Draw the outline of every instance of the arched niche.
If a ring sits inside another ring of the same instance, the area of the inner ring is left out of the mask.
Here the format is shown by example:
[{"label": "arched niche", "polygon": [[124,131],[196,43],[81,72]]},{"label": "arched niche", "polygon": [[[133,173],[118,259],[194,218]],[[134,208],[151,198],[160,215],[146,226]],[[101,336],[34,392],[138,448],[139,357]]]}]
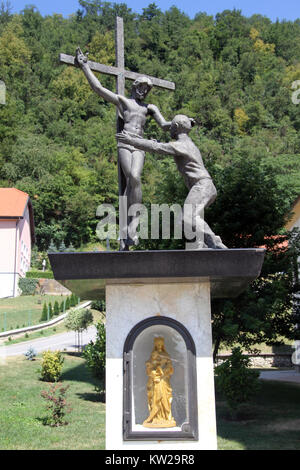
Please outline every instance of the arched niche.
[{"label": "arched niche", "polygon": [[[198,440],[196,360],[195,344],[189,332],[181,323],[168,317],[155,316],[138,323],[129,333],[125,342],[123,356],[124,360],[123,405],[123,440]],[[150,378],[150,388],[149,387],[149,369],[147,375],[146,364],[152,357],[157,338],[163,338],[166,357],[170,358],[172,371],[169,381],[172,391],[172,416],[176,424],[165,427],[154,425],[146,426],[145,422],[149,416],[148,393],[153,383]]]}]

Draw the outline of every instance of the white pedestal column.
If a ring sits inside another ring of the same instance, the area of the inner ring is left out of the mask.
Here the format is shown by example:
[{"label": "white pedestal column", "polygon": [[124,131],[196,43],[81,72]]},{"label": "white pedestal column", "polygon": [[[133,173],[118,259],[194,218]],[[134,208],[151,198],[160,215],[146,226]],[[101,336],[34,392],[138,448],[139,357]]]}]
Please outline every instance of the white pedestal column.
[{"label": "white pedestal column", "polygon": [[[217,448],[212,348],[210,294],[210,282],[192,282],[160,283],[144,283],[142,279],[139,284],[128,283],[117,284],[106,285],[106,332],[107,336],[106,357],[106,450],[193,450],[212,450]],[[126,338],[130,331],[136,324],[145,319],[157,315],[166,316],[183,324],[193,338],[196,348],[197,382],[198,416],[199,441],[123,441],[122,425],[123,415],[123,349]]]}]

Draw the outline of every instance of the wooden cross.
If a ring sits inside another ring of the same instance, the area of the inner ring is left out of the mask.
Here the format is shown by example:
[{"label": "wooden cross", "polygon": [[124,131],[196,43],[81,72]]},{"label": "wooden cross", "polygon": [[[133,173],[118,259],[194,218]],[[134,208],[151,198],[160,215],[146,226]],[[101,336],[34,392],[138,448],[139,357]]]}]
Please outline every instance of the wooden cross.
[{"label": "wooden cross", "polygon": [[[135,80],[140,77],[147,77],[152,81],[153,85],[164,89],[175,90],[175,84],[172,82],[147,75],[129,71],[125,69],[124,50],[124,39],[123,18],[117,17],[116,20],[115,39],[116,51],[116,67],[102,64],[90,61],[87,62],[92,71],[100,72],[104,74],[116,76],[117,80],[117,93],[124,96],[125,92],[125,79]],[[76,66],[75,57],[61,53],[59,57],[60,62],[70,65]]]},{"label": "wooden cross", "polygon": [[[115,39],[116,57],[116,67],[106,65],[90,61],[87,62],[91,70],[96,72],[100,72],[107,75],[111,75],[116,77],[116,94],[125,96],[125,79],[135,80],[141,77],[145,77],[149,78],[154,86],[169,90],[175,90],[175,83],[144,74],[129,71],[125,69],[124,48],[124,35],[123,18],[119,17],[116,17]],[[126,186],[126,180],[118,158],[119,195],[123,196]],[[64,54],[60,54],[60,62],[70,65],[77,66],[75,57]],[[121,132],[123,128],[123,121],[117,110],[117,132]]]},{"label": "wooden cross", "polygon": [[6,103],[6,87],[4,82],[0,80],[0,104],[5,105]]}]

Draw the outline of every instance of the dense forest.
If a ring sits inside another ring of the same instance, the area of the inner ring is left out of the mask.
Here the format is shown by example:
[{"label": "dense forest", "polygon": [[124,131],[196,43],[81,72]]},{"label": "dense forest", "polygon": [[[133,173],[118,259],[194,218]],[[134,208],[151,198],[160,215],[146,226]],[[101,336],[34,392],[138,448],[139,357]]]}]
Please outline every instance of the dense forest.
[{"label": "dense forest", "polygon": [[[84,249],[96,241],[96,207],[103,202],[118,205],[118,177],[115,126],[116,115],[114,106],[105,102],[93,93],[80,69],[58,63],[59,52],[74,55],[78,45],[92,60],[111,65],[115,64],[114,28],[116,15],[123,17],[125,33],[125,60],[127,69],[176,82],[175,92],[153,89],[146,99],[158,106],[167,120],[182,112],[197,121],[190,135],[201,151],[218,191],[218,200],[205,212],[208,222],[228,247],[251,247],[264,245],[268,248],[261,277],[251,285],[250,289],[236,300],[213,302],[213,330],[216,353],[221,343],[230,344],[236,341],[248,348],[258,343],[275,344],[283,338],[295,338],[295,323],[300,323],[300,313],[292,310],[292,301],[295,290],[295,260],[300,252],[299,237],[290,242],[288,250],[278,243],[278,235],[284,235],[283,228],[294,200],[300,193],[300,106],[292,102],[292,84],[300,78],[300,20],[274,22],[258,14],[246,19],[239,10],[225,11],[213,17],[201,12],[192,19],[174,7],[163,13],[153,2],[139,16],[124,4],[115,4],[93,0],[79,0],[79,10],[66,19],[56,14],[44,18],[34,6],[28,6],[18,14],[12,14],[8,3],[1,2],[0,11],[0,79],[5,82],[7,90],[6,106],[0,106],[0,187],[14,186],[29,193],[33,202],[38,250],[70,245],[76,249]],[[143,175],[143,197],[145,203],[183,203],[187,191],[171,157],[147,154]],[[141,242],[140,248],[181,248],[182,240],[147,240]],[[153,120],[149,119],[146,128],[146,137],[168,142],[170,136],[162,131]],[[115,78],[102,76],[101,81],[108,88],[115,90]]]},{"label": "dense forest", "polygon": [[[93,93],[80,69],[59,64],[59,52],[74,55],[78,45],[88,53],[91,60],[113,65],[115,61],[114,29],[116,15],[123,16],[125,33],[125,60],[127,69],[174,81],[176,85],[176,92],[153,89],[146,100],[157,104],[166,118],[171,119],[175,114],[184,113],[195,119],[197,124],[190,135],[201,150],[205,162],[215,181],[219,194],[218,200],[206,215],[214,229],[232,246],[256,245],[262,243],[264,235],[277,234],[294,199],[300,192],[300,106],[293,104],[291,84],[300,77],[300,20],[273,22],[259,14],[246,19],[239,10],[225,11],[213,17],[201,12],[192,19],[174,7],[163,13],[153,2],[139,16],[124,4],[80,0],[78,11],[66,19],[59,15],[43,17],[35,6],[28,6],[18,14],[11,14],[9,3],[2,2],[0,13],[0,78],[7,86],[7,105],[0,107],[0,187],[14,186],[29,193],[33,201],[38,249],[46,250],[52,240],[57,246],[62,242],[78,247],[96,239],[96,206],[103,202],[117,204],[118,189],[115,134],[115,109]],[[171,157],[147,156],[143,177],[144,202],[183,202],[186,190]],[[161,140],[170,140],[153,120],[148,120],[145,135]],[[101,76],[102,83],[113,90],[115,86],[114,78]]]}]

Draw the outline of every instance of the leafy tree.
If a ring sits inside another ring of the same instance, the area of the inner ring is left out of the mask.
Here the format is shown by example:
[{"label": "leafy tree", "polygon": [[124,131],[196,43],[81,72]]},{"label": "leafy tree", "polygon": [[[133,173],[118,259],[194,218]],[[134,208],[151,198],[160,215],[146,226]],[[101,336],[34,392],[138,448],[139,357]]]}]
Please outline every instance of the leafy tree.
[{"label": "leafy tree", "polygon": [[60,379],[63,367],[64,359],[60,351],[44,351],[42,355],[42,360],[40,372],[41,376],[41,380],[48,382],[56,382]]},{"label": "leafy tree", "polygon": [[51,414],[43,419],[44,424],[47,424],[54,427],[66,425],[69,423],[65,419],[65,415],[71,411],[71,408],[68,404],[65,397],[70,385],[64,387],[60,384],[55,385],[51,384],[48,391],[44,390],[41,392],[41,396],[47,401],[47,408],[50,413]]},{"label": "leafy tree", "polygon": [[82,341],[81,338],[82,332],[88,328],[93,322],[93,315],[90,309],[71,309],[68,314],[65,320],[65,325],[67,329],[73,330],[77,334],[78,348],[81,349],[81,345]]},{"label": "leafy tree", "polygon": [[[12,13],[12,6],[10,1],[6,0],[7,1],[1,1],[0,8],[0,28],[7,23],[8,23],[12,16],[11,11]],[[0,30],[1,32],[1,28]]]},{"label": "leafy tree", "polygon": [[[177,113],[185,113],[196,119],[197,126],[191,133],[215,182],[219,196],[206,215],[209,222],[230,247],[268,246],[263,275],[244,297],[214,307],[214,328],[216,345],[221,337],[226,343],[238,328],[243,332],[242,345],[248,345],[256,340],[274,340],[282,334],[290,335],[291,318],[288,313],[292,283],[289,268],[283,263],[284,256],[272,247],[272,237],[280,235],[285,222],[285,216],[300,191],[300,107],[291,102],[291,84],[300,78],[300,21],[273,21],[260,15],[247,18],[238,10],[225,10],[214,17],[201,12],[191,19],[175,7],[164,12],[152,3],[138,15],[125,5],[93,0],[80,0],[78,13],[67,18],[54,14],[43,17],[34,6],[28,5],[18,14],[12,14],[9,2],[0,2],[0,79],[5,81],[7,92],[6,106],[0,107],[0,186],[18,188],[28,193],[33,202],[38,252],[59,248],[62,242],[77,249],[87,243],[96,241],[96,207],[103,202],[114,204],[118,209],[118,173],[115,134],[115,107],[99,98],[90,89],[82,72],[76,68],[60,65],[57,58],[60,51],[73,55],[78,45],[89,52],[91,59],[114,66],[114,30],[116,14],[124,18],[126,68],[174,81],[176,85],[175,93],[153,88],[149,97],[169,120]],[[145,204],[184,202],[186,189],[171,157],[147,154],[143,173],[143,196]],[[183,241],[147,240],[141,242],[140,248],[183,248]],[[148,119],[145,131],[145,137],[166,141],[171,137],[158,128],[154,120]],[[100,75],[101,80],[110,89],[115,90],[114,78]],[[260,295],[262,307],[255,310]],[[277,308],[280,312],[276,323],[274,314]],[[260,336],[259,329],[264,321],[265,325]],[[263,309],[268,312],[263,322]],[[227,318],[225,327],[223,322],[224,312]]]}]

